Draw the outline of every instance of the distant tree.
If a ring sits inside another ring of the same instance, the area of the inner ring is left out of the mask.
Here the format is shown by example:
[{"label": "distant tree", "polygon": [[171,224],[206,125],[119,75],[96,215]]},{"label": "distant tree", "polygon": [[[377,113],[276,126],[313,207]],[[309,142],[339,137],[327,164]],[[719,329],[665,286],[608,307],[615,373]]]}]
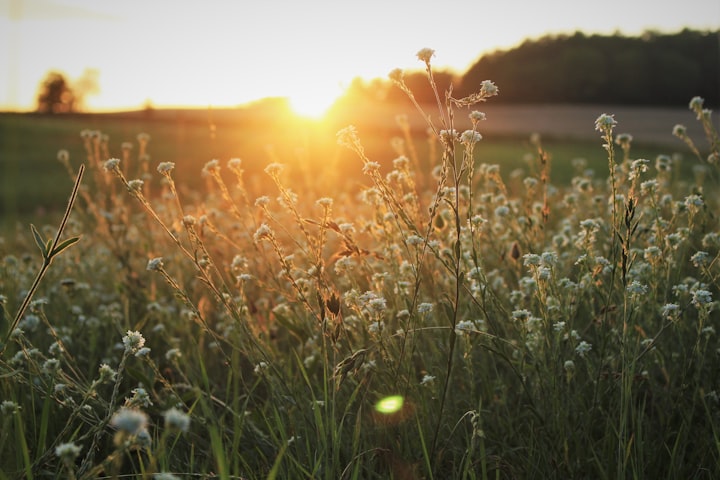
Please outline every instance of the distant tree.
[{"label": "distant tree", "polygon": [[76,102],[74,93],[65,77],[62,73],[55,71],[50,71],[41,83],[38,94],[37,101],[37,111],[43,113],[65,113],[75,111],[75,106]]}]

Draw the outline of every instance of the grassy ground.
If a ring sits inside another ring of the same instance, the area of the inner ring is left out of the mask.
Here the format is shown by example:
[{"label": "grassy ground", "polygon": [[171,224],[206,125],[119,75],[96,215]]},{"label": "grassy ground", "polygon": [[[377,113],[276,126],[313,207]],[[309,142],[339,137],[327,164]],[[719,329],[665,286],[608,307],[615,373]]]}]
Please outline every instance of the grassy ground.
[{"label": "grassy ground", "polygon": [[[150,153],[152,162],[176,161],[178,182],[190,188],[198,188],[197,168],[214,157],[222,160],[237,157],[245,159],[245,168],[252,181],[268,163],[280,158],[284,161],[304,161],[321,168],[329,162],[346,164],[349,174],[356,174],[354,159],[335,145],[335,133],[351,118],[340,118],[324,123],[303,122],[282,111],[270,118],[267,114],[196,110],[122,114],[95,114],[64,116],[43,116],[32,114],[0,114],[0,164],[2,191],[0,209],[0,230],[14,229],[17,223],[40,222],[53,219],[59,214],[71,180],[57,160],[59,149],[68,150],[74,163],[85,159],[85,152],[79,132],[89,129],[101,131],[109,136],[111,155],[121,156],[121,145],[125,142],[136,144],[136,136],[143,131],[151,136]],[[547,109],[536,107],[537,115],[532,116],[528,110],[506,113],[507,107],[496,112],[503,127],[498,127],[495,122],[488,122],[488,133],[479,149],[479,162],[502,164],[505,174],[525,165],[524,157],[530,150],[528,139],[534,128],[546,132],[545,145],[554,162],[553,181],[564,185],[571,177],[570,163],[575,158],[587,158],[590,167],[603,173],[605,159],[593,132],[591,120],[582,128],[567,122],[554,130],[526,121],[513,133],[508,126],[518,118],[547,114]],[[391,110],[384,107],[389,112],[365,113],[372,119],[385,113],[384,122],[358,122],[370,156],[387,167],[394,156],[387,147],[392,137],[401,135]],[[634,146],[637,157],[653,159],[659,154],[669,154],[678,150],[666,144],[639,143]],[[426,155],[423,129],[415,122],[414,134],[420,150]],[[643,118],[653,118],[647,111],[633,113],[635,125]],[[585,108],[585,116],[602,113],[591,107]],[[580,114],[574,110],[569,115],[571,121]],[[407,107],[398,107],[398,111],[408,112]]]},{"label": "grassy ground", "polygon": [[[369,479],[720,478],[720,236],[716,211],[720,208],[717,134],[695,99],[693,103],[711,137],[697,156],[653,158],[667,147],[645,148],[618,134],[614,117],[596,116],[596,142],[494,136],[480,140],[473,130],[457,135],[433,123],[433,135],[388,127],[396,120],[360,118],[357,129],[343,129],[334,145],[336,125],[310,126],[275,115],[253,116],[231,122],[201,114],[196,122],[162,111],[155,118],[65,117],[58,124],[27,116],[15,118],[16,154],[35,159],[11,184],[16,199],[47,175],[43,192],[57,182],[67,196],[73,175],[77,177],[68,218],[5,238],[0,245],[0,478],[277,479]],[[101,136],[78,142],[78,128],[95,128],[111,135],[106,150]],[[71,144],[51,146],[52,128]],[[139,131],[151,134],[146,159]],[[57,147],[70,151],[63,164],[55,160]],[[32,120],[44,126],[43,137],[33,131]],[[480,91],[492,96],[492,83]]]}]

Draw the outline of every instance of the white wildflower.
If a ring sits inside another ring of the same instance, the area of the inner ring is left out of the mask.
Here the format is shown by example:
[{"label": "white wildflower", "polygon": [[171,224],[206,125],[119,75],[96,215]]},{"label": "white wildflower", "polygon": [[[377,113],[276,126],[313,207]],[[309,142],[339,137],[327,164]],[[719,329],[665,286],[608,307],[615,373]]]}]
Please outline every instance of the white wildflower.
[{"label": "white wildflower", "polygon": [[133,179],[128,182],[128,187],[131,192],[139,192],[143,189],[144,181],[139,179]]},{"label": "white wildflower", "polygon": [[589,343],[583,340],[576,346],[575,350],[577,354],[581,357],[585,357],[586,354],[592,349],[592,345]]},{"label": "white wildflower", "polygon": [[163,413],[164,420],[164,424],[166,428],[173,431],[186,432],[189,430],[190,422],[190,418],[188,414],[174,407],[173,407]]},{"label": "white wildflower", "polygon": [[474,322],[468,320],[464,320],[457,323],[455,327],[455,333],[459,336],[461,336],[476,329]]},{"label": "white wildflower", "polygon": [[149,271],[159,271],[163,266],[163,258],[161,257],[156,257],[154,258],[153,258],[148,261],[146,269]]},{"label": "white wildflower", "polygon": [[316,204],[324,208],[330,208],[333,204],[333,199],[328,197],[322,197],[316,201]]},{"label": "white wildflower", "polygon": [[113,415],[110,421],[110,425],[121,431],[131,435],[137,435],[146,429],[148,421],[148,416],[143,412],[137,409],[123,407]]},{"label": "white wildflower", "polygon": [[482,140],[482,136],[479,132],[472,130],[465,130],[460,136],[460,142],[466,146],[470,146]]},{"label": "white wildflower", "polygon": [[166,351],[165,356],[166,360],[171,361],[175,361],[182,357],[182,354],[179,348],[173,348]]},{"label": "white wildflower", "polygon": [[432,49],[428,48],[424,48],[419,51],[416,54],[419,60],[427,64],[429,64],[432,56],[433,57],[435,53],[436,52]]},{"label": "white wildflower", "polygon": [[274,178],[276,177],[284,170],[285,166],[282,164],[275,162],[277,163],[272,163],[270,164],[264,169],[265,173]]},{"label": "white wildflower", "polygon": [[131,390],[132,397],[126,398],[125,405],[127,407],[148,407],[154,405],[146,389],[142,387],[138,387]]},{"label": "white wildflower", "polygon": [[412,234],[413,235],[409,235],[406,239],[407,244],[410,245],[415,246],[419,246],[423,244],[424,243],[424,239],[418,235]]},{"label": "white wildflower", "polygon": [[492,81],[488,80],[484,80],[481,84],[480,96],[487,97],[494,96],[498,94],[498,89],[496,85]]},{"label": "white wildflower", "polygon": [[137,331],[132,331],[128,330],[126,336],[123,337],[122,341],[126,352],[131,353],[135,353],[143,347],[145,343],[145,340],[141,333]]},{"label": "white wildflower", "polygon": [[81,451],[82,447],[79,446],[72,442],[65,442],[57,445],[55,449],[55,455],[61,459],[65,463],[72,463],[79,455]]},{"label": "white wildflower", "polygon": [[157,169],[158,172],[163,175],[169,175],[172,170],[173,170],[175,166],[175,162],[162,162],[158,164]]},{"label": "white wildflower", "polygon": [[202,175],[204,176],[215,175],[219,174],[220,169],[219,160],[213,159],[205,164],[202,170]]},{"label": "white wildflower", "polygon": [[473,123],[477,123],[477,122],[486,120],[486,115],[484,112],[476,111],[472,111],[469,115],[469,117]]},{"label": "white wildflower", "polygon": [[687,130],[685,126],[680,124],[676,124],[673,128],[672,133],[674,136],[682,138],[686,136],[687,134]]},{"label": "white wildflower", "polygon": [[617,124],[614,118],[614,115],[610,115],[602,113],[595,121],[595,129],[599,131],[603,131],[612,130]]},{"label": "white wildflower", "polygon": [[697,251],[690,259],[693,265],[697,268],[701,268],[706,267],[710,264],[711,258],[707,252],[703,251]]},{"label": "white wildflower", "polygon": [[697,289],[693,293],[692,303],[697,307],[704,305],[710,304],[712,301],[712,295],[709,291],[702,289]]},{"label": "white wildflower", "polygon": [[112,172],[119,171],[119,169],[120,159],[116,158],[111,158],[104,163],[104,170],[108,172]]},{"label": "white wildflower", "polygon": [[99,374],[99,381],[102,383],[115,381],[117,374],[118,373],[107,364],[104,363],[100,365],[98,370]]},{"label": "white wildflower", "polygon": [[254,372],[257,376],[258,375],[262,374],[269,366],[268,362],[260,361],[254,368]]},{"label": "white wildflower", "polygon": [[428,313],[432,311],[433,309],[433,304],[431,303],[420,303],[418,306],[418,312],[421,314]]},{"label": "white wildflower", "polygon": [[254,234],[253,238],[256,243],[260,242],[262,239],[269,238],[273,237],[273,232],[271,228],[267,224],[263,223],[260,226]]},{"label": "white wildflower", "polygon": [[661,309],[661,315],[666,318],[673,318],[679,313],[680,309],[679,305],[674,303],[669,303],[664,305]]},{"label": "white wildflower", "polygon": [[8,416],[13,415],[19,412],[21,408],[16,402],[7,400],[5,400],[0,403],[0,413],[4,416]]}]

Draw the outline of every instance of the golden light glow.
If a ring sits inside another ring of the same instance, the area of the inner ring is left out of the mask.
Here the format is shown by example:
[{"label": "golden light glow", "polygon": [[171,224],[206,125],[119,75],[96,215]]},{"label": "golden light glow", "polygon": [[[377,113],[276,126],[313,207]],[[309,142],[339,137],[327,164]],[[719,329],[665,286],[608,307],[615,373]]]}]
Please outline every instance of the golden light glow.
[{"label": "golden light glow", "polygon": [[337,98],[325,98],[321,96],[316,97],[310,93],[306,95],[294,96],[289,99],[289,102],[293,112],[302,117],[313,119],[321,119],[332,105]]},{"label": "golden light glow", "polygon": [[293,91],[288,94],[291,109],[299,116],[311,119],[321,119],[333,104],[343,93],[342,89],[338,86],[334,87],[328,83],[324,84],[317,82],[308,82],[304,83],[295,83]]}]

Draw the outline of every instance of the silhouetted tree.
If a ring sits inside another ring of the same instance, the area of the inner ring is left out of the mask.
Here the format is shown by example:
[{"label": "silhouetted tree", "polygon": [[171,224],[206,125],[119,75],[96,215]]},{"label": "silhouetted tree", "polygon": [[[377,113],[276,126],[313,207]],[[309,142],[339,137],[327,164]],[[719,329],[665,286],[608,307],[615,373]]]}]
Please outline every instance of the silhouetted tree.
[{"label": "silhouetted tree", "polygon": [[75,96],[66,79],[62,73],[55,71],[50,71],[41,83],[37,99],[37,111],[43,113],[65,113],[75,111]]}]

